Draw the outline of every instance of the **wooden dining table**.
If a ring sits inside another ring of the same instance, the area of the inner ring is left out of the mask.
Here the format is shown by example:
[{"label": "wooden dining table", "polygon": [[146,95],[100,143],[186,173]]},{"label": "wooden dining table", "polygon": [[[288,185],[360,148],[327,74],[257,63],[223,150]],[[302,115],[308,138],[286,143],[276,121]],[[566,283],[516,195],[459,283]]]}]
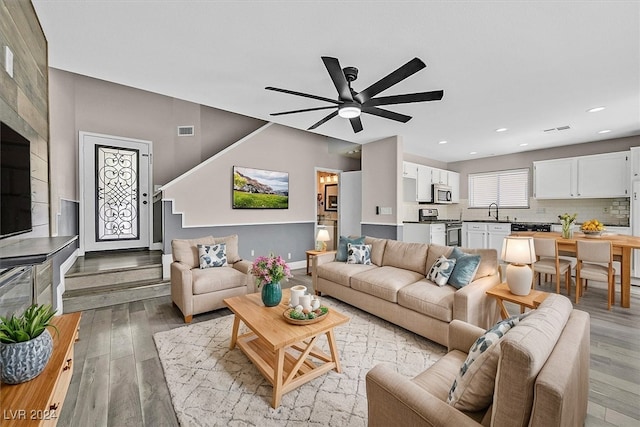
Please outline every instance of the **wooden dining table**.
[{"label": "wooden dining table", "polygon": [[601,236],[593,237],[586,237],[582,232],[575,232],[572,238],[567,239],[562,237],[560,232],[514,232],[513,235],[530,236],[537,238],[555,238],[558,242],[558,249],[560,253],[565,253],[575,255],[577,240],[593,240],[595,239],[608,240],[612,242],[614,260],[619,261],[621,266],[620,276],[621,278],[621,306],[625,308],[630,308],[630,302],[631,273],[632,259],[632,254],[634,249],[640,249],[640,237],[616,234],[609,234],[605,232]]}]

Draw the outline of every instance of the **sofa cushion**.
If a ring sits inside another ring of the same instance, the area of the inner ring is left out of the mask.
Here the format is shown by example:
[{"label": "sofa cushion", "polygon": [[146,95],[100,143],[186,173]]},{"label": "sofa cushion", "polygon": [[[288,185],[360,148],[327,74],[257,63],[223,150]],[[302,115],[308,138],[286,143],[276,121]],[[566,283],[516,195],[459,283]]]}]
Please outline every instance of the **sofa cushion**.
[{"label": "sofa cushion", "polygon": [[425,278],[415,283],[407,285],[398,291],[398,303],[399,305],[417,312],[445,322],[451,322],[453,318],[453,303],[456,290],[450,286],[438,286]]},{"label": "sofa cushion", "polygon": [[173,239],[171,242],[173,260],[179,262],[183,263],[193,268],[199,267],[199,258],[197,244],[212,245],[216,243],[215,239],[211,236],[207,236],[202,238],[192,239]]},{"label": "sofa cushion", "polygon": [[464,253],[457,247],[455,247],[450,255],[451,258],[455,259],[455,265],[449,277],[448,283],[458,289],[459,289],[467,285],[473,281],[480,264],[481,259],[481,255],[473,255]]},{"label": "sofa cushion", "polygon": [[246,286],[246,275],[235,269],[230,266],[225,267],[202,269],[192,269],[193,289],[193,295],[202,294],[244,286]]},{"label": "sofa cushion", "polygon": [[221,244],[209,245],[205,245],[199,244],[197,245],[199,257],[199,265],[200,269],[216,267],[220,267],[228,265],[227,261],[226,250],[226,244],[220,243]]},{"label": "sofa cushion", "polygon": [[348,243],[357,244],[364,244],[365,236],[357,237],[352,237],[340,236],[339,239],[335,260],[337,261],[346,262],[348,256],[347,249],[348,251],[347,245]]},{"label": "sofa cushion", "polygon": [[383,266],[389,266],[420,273],[424,278],[425,274],[425,267],[428,249],[428,245],[419,243],[410,243],[393,240],[388,240],[384,251],[383,262]]},{"label": "sofa cushion", "polygon": [[374,265],[352,264],[347,264],[343,262],[339,262],[335,261],[322,264],[317,267],[317,276],[330,281],[347,287],[351,286],[350,282],[351,277],[364,271],[380,268]]},{"label": "sofa cushion", "polygon": [[383,266],[383,257],[386,246],[387,240],[378,238],[369,237],[365,237],[364,243],[372,245],[371,254],[371,259],[372,263],[378,266]]},{"label": "sofa cushion", "polygon": [[457,409],[467,411],[478,411],[486,408],[491,404],[493,396],[498,362],[500,354],[500,348],[498,344],[508,331],[518,324],[522,316],[526,315],[514,316],[499,322],[477,339],[470,349],[467,358],[461,366],[458,374],[451,387],[448,395],[447,402]]},{"label": "sofa cushion", "polygon": [[445,286],[455,268],[456,260],[454,259],[449,259],[444,256],[440,256],[433,265],[428,273],[427,278],[439,286]]},{"label": "sofa cushion", "polygon": [[348,250],[347,251],[348,254],[347,259],[347,264],[356,264],[371,265],[371,245],[359,245],[348,243],[347,246]]},{"label": "sofa cushion", "polygon": [[235,235],[231,235],[223,237],[215,237],[214,239],[215,243],[224,243],[226,246],[226,251],[227,261],[229,264],[233,264],[241,260],[241,258],[239,255],[239,246],[238,242],[239,240],[238,235],[234,234]]},{"label": "sofa cushion", "polygon": [[397,303],[397,293],[403,287],[418,281],[425,277],[421,274],[408,270],[400,269],[395,267],[385,266],[362,272],[355,275],[351,278],[351,288],[391,302]]},{"label": "sofa cushion", "polygon": [[411,381],[417,384],[424,389],[437,398],[442,401],[446,401],[451,384],[455,378],[459,370],[460,365],[464,362],[467,354],[458,350],[454,350],[449,352],[444,356],[436,361],[433,365],[413,378]]},{"label": "sofa cushion", "polygon": [[448,246],[444,246],[435,244],[430,244],[428,247],[428,251],[427,255],[425,275],[426,276],[436,261],[440,256],[444,256],[450,259],[449,254],[452,252],[453,248]]}]

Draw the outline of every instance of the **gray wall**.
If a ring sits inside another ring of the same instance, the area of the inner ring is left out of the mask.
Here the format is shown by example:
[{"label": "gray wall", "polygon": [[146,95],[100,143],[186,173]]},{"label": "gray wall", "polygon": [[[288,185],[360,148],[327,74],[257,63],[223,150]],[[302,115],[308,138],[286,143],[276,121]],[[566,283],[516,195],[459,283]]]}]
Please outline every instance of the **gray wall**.
[{"label": "gray wall", "polygon": [[[314,236],[314,222],[299,223],[222,226],[194,227],[183,228],[182,223],[182,214],[172,214],[172,202],[166,200],[163,204],[164,216],[164,232],[163,253],[168,254],[172,253],[171,246],[171,240],[175,238],[196,238],[211,235],[215,237],[221,237],[235,234],[239,235],[239,248],[240,258],[252,260],[261,255],[275,254],[280,255],[288,261],[297,261],[306,259],[306,250],[313,249],[315,245]],[[253,249],[255,255],[250,255]],[[291,258],[287,257],[290,252]]]}]

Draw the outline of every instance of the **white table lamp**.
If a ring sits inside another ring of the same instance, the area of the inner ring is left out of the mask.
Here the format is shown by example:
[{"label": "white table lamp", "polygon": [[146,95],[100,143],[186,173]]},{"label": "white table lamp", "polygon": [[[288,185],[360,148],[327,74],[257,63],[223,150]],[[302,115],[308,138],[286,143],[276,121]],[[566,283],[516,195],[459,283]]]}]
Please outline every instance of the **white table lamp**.
[{"label": "white table lamp", "polygon": [[506,281],[512,294],[524,296],[530,293],[532,284],[533,272],[529,265],[536,261],[534,245],[534,241],[532,237],[516,236],[509,236],[504,238],[501,256],[502,260],[509,263],[506,270]]},{"label": "white table lamp", "polygon": [[330,237],[327,229],[320,229],[318,232],[316,240],[322,244],[322,251],[326,251],[327,247],[327,243],[326,242],[330,240]]}]

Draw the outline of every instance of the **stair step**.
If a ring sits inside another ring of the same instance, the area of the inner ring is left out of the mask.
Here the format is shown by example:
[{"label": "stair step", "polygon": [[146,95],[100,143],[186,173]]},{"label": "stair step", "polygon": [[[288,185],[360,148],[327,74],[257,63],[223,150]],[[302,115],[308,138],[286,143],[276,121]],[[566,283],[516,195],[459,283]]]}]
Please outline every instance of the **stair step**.
[{"label": "stair step", "polygon": [[110,306],[125,303],[146,299],[170,295],[170,281],[160,280],[151,282],[147,281],[139,281],[106,286],[98,286],[81,289],[67,290],[63,295],[63,312],[67,313]]},{"label": "stair step", "polygon": [[114,286],[118,284],[137,282],[149,282],[158,281],[163,278],[163,273],[162,264],[156,264],[143,266],[120,268],[115,268],[108,270],[85,272],[77,272],[65,275],[65,287],[66,291],[103,287],[109,285]]}]

